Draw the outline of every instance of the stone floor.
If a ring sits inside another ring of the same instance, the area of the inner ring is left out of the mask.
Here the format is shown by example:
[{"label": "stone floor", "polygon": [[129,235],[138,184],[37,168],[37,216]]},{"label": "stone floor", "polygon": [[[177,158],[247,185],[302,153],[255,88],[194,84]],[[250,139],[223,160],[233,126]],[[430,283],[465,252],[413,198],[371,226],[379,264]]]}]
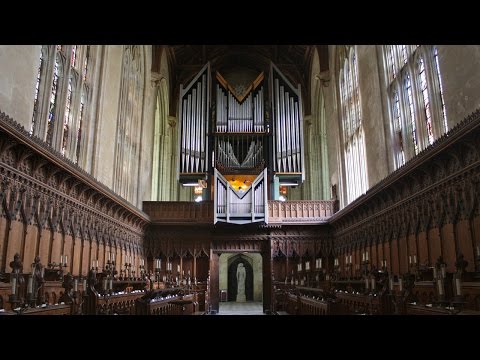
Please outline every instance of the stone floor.
[{"label": "stone floor", "polygon": [[240,303],[234,302],[219,302],[219,311],[218,315],[264,315],[263,310],[263,306],[262,302],[244,302]]}]

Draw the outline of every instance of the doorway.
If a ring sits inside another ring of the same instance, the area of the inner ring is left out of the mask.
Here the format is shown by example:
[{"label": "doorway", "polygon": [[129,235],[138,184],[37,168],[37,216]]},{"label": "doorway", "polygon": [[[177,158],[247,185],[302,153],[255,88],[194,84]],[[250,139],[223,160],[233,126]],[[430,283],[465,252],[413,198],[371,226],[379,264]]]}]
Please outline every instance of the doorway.
[{"label": "doorway", "polygon": [[251,259],[241,254],[228,258],[228,286],[227,290],[228,297],[228,301],[237,301],[237,289],[238,285],[237,280],[237,268],[241,262],[245,268],[246,275],[245,280],[245,291],[246,301],[254,301],[253,292],[253,269],[251,263]]},{"label": "doorway", "polygon": [[218,268],[219,274],[219,285],[220,301],[236,302],[237,298],[237,268],[240,263],[244,264],[246,274],[245,283],[245,289],[246,301],[263,302],[263,270],[262,255],[259,253],[248,253],[244,252],[240,253],[236,252],[237,253],[222,253],[219,258]]}]

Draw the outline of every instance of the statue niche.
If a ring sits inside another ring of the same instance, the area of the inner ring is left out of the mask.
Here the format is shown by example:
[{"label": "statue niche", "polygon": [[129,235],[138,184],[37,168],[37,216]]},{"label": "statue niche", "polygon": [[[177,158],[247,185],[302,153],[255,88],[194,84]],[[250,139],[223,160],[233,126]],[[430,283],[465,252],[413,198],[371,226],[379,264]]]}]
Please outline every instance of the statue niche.
[{"label": "statue niche", "polygon": [[[244,287],[245,293],[245,297],[246,301],[253,301],[253,269],[248,260],[242,256],[238,256],[228,265],[228,301],[236,302],[237,298],[238,286],[237,275],[239,271],[239,264],[244,264],[240,268],[244,267],[245,271]],[[239,272],[243,273],[243,269]],[[240,286],[242,289],[242,284]]]}]

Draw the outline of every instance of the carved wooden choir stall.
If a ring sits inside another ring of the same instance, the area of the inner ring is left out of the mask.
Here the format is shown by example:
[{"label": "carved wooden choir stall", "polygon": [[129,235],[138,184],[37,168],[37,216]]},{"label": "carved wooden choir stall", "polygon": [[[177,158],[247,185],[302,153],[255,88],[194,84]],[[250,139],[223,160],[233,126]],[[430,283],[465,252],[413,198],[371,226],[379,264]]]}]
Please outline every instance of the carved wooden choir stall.
[{"label": "carved wooden choir stall", "polygon": [[480,149],[480,110],[473,113],[423,151],[368,190],[365,194],[338,212],[338,199],[302,201],[285,199],[288,189],[301,185],[305,178],[304,157],[302,93],[275,64],[271,63],[244,88],[231,83],[208,62],[179,93],[178,181],[185,187],[195,187],[201,202],[166,202],[144,201],[142,211],[126,201],[1,112],[0,119],[0,314],[167,315],[207,314],[219,312],[220,294],[220,257],[224,254],[261,254],[257,272],[262,280],[259,286],[264,312],[270,314],[316,315],[349,314],[480,314]]}]

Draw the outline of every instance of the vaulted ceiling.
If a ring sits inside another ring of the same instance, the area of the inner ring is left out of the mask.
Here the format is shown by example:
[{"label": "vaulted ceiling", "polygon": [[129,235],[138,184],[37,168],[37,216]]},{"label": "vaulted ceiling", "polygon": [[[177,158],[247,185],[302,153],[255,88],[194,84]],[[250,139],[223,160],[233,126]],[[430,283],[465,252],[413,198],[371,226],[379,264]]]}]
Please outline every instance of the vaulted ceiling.
[{"label": "vaulted ceiling", "polygon": [[[187,84],[205,64],[210,61],[212,72],[218,71],[223,75],[232,69],[241,67],[257,73],[263,72],[268,73],[271,60],[285,75],[294,84],[301,84],[305,111],[310,112],[309,79],[314,45],[179,45],[165,46],[155,45],[153,51],[152,71],[158,71],[161,53],[163,51],[167,51],[167,58],[169,59],[171,99],[171,110],[175,109],[180,84]],[[317,46],[320,58],[324,58],[326,54],[328,60],[328,49],[326,45]]]}]

